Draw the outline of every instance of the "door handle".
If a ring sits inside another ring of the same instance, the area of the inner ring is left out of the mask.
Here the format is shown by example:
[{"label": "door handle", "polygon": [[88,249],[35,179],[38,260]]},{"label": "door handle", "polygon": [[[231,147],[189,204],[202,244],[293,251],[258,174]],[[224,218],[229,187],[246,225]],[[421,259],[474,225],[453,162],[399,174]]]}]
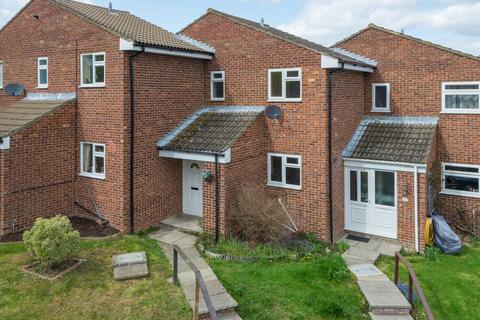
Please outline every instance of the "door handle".
[{"label": "door handle", "polygon": [[197,187],[191,187],[191,191],[192,190],[198,191],[200,189]]}]

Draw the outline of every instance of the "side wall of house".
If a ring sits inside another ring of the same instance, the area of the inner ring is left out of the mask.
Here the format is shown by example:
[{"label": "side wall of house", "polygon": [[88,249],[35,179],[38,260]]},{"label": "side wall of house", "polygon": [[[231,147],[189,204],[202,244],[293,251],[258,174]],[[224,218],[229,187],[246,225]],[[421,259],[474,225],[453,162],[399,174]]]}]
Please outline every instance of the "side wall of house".
[{"label": "side wall of house", "polygon": [[[80,141],[102,143],[106,144],[106,179],[100,180],[77,176],[75,184],[75,196],[72,201],[77,200],[83,205],[93,210],[93,206],[87,191],[90,190],[100,210],[115,227],[124,230],[128,230],[128,197],[125,190],[128,175],[127,156],[125,152],[128,134],[125,97],[128,93],[125,87],[125,54],[119,51],[119,38],[81,19],[77,16],[45,0],[35,0],[27,6],[23,12],[0,33],[0,61],[3,61],[4,83],[22,83],[28,92],[76,92],[78,109],[77,118],[77,140],[74,147],[76,153],[75,168],[77,175],[80,171],[79,149]],[[106,52],[106,86],[99,88],[80,88],[80,54]],[[48,89],[37,89],[37,61],[38,57],[48,57],[49,70]],[[32,216],[42,208],[30,207]],[[5,97],[0,95],[0,106],[4,105]],[[62,172],[48,172],[60,177]]]},{"label": "side wall of house", "polygon": [[364,103],[365,99],[364,92],[365,75],[363,73],[348,71],[338,71],[333,74],[332,98],[333,125],[332,158],[332,172],[333,208],[334,238],[338,240],[343,235],[345,223],[344,184],[344,168],[342,152],[350,140],[353,134],[363,117]]},{"label": "side wall of house", "polygon": [[[448,81],[480,81],[480,61],[462,56],[383,31],[371,28],[338,45],[343,48],[368,57],[377,61],[378,65],[376,72],[368,80],[366,86],[366,97],[365,112],[371,114],[371,83],[391,83],[391,106],[392,112],[386,115],[438,116],[439,120],[437,135],[437,161],[445,162],[480,165],[480,155],[477,151],[480,147],[480,114],[467,115],[463,114],[449,114],[441,113],[442,98],[441,93],[441,83]],[[472,226],[472,211],[480,212],[480,199],[470,197],[439,194],[437,202],[439,212],[445,215],[448,219],[461,223],[463,219],[467,225]],[[458,212],[464,212],[464,217]]]},{"label": "side wall of house", "polygon": [[65,215],[73,215],[74,184],[76,168],[75,129],[75,104],[70,104],[55,111],[28,128],[24,129],[11,137],[11,149],[2,151],[2,178],[5,189],[2,189],[4,223],[2,231],[6,233],[25,229],[31,225],[37,217],[49,217],[60,214]]},{"label": "side wall of house", "polygon": [[[304,230],[315,234],[324,240],[328,240],[327,191],[327,178],[326,129],[327,119],[326,96],[326,72],[320,68],[320,55],[241,24],[214,13],[209,13],[186,29],[184,33],[208,44],[216,48],[215,59],[207,67],[206,79],[205,103],[213,105],[258,105],[265,106],[273,104],[281,107],[283,114],[280,120],[266,120],[265,147],[266,152],[282,153],[302,156],[302,190],[296,190],[273,187],[266,188],[273,196],[281,198]],[[302,67],[302,93],[303,99],[301,103],[268,102],[268,69]],[[210,83],[209,79],[211,70],[225,70],[225,102],[210,102]],[[266,181],[266,158],[262,163],[263,169],[258,168],[258,175],[263,175],[263,185]]]},{"label": "side wall of house", "polygon": [[204,60],[148,54],[143,54],[136,57],[134,62],[135,74],[135,198],[135,229],[140,230],[159,223],[168,216],[182,212],[182,160],[160,158],[156,146],[158,141],[174,128],[185,118],[197,110],[203,104],[204,90],[204,72],[205,64]]}]

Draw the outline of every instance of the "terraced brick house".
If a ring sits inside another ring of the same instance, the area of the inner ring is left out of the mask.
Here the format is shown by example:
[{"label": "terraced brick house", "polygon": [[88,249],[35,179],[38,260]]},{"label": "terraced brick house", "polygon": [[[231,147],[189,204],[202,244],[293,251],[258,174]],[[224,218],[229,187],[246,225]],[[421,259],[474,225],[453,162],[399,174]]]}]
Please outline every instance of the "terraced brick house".
[{"label": "terraced brick house", "polygon": [[28,228],[36,217],[59,214],[80,215],[102,220],[123,231],[139,231],[179,213],[201,217],[204,231],[228,234],[230,212],[242,185],[262,186],[272,197],[280,198],[303,231],[315,233],[322,240],[335,241],[347,233],[372,235],[396,240],[411,248],[422,250],[425,218],[435,208],[451,220],[473,225],[474,213],[479,204],[480,159],[476,151],[480,108],[479,58],[373,25],[328,48],[268,26],[211,9],[175,35],[126,12],[65,0],[32,0],[0,31],[0,135],[0,235]]}]

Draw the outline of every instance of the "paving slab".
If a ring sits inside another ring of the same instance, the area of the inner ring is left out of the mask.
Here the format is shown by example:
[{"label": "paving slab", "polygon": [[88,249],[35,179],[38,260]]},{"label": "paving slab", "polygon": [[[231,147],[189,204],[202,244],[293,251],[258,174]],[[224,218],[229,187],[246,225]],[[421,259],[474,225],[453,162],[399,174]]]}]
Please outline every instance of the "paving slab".
[{"label": "paving slab", "polygon": [[349,269],[355,274],[357,278],[360,278],[372,276],[384,275],[379,269],[372,264],[359,264],[361,265],[357,265],[349,266]]},{"label": "paving slab", "polygon": [[[216,311],[230,310],[235,308],[239,305],[238,304],[228,293],[222,293],[224,294],[220,294],[211,296],[211,300],[214,307]],[[208,313],[208,309],[205,300],[202,298],[199,303],[199,312],[200,314],[204,314]],[[190,300],[188,301],[193,310],[194,306],[194,300]]]},{"label": "paving slab", "polygon": [[409,315],[376,315],[372,313],[369,313],[371,320],[413,320],[413,318]]},{"label": "paving slab", "polygon": [[114,279],[117,280],[126,280],[131,279],[148,276],[149,272],[148,271],[148,267],[146,263],[141,263],[143,264],[136,264],[132,265],[120,266],[114,268]]},{"label": "paving slab", "polygon": [[112,263],[113,267],[125,266],[129,265],[138,264],[144,263],[143,264],[147,263],[147,259],[146,252],[134,252],[132,253],[121,254],[119,255],[114,255],[112,259]]},{"label": "paving slab", "polygon": [[403,248],[402,247],[401,245],[387,242],[383,242],[378,249],[378,252],[383,255],[393,257],[395,254],[395,252],[399,251]]},{"label": "paving slab", "polygon": [[201,218],[193,216],[182,214],[184,215],[178,215],[170,217],[167,218],[162,221],[162,224],[167,225],[172,227],[189,231],[201,233],[202,231],[201,222]]},{"label": "paving slab", "polygon": [[386,280],[372,281],[360,279],[358,281],[359,286],[369,305],[370,309],[379,308],[399,308],[410,309],[411,307],[409,303],[392,281]]}]

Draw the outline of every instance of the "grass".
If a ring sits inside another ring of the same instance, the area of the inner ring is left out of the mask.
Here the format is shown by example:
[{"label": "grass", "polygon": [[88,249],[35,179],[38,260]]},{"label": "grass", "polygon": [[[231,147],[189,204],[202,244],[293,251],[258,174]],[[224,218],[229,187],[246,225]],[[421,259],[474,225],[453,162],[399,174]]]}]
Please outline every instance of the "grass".
[{"label": "grass", "polygon": [[[88,261],[61,279],[52,282],[36,278],[21,272],[19,267],[31,262],[31,257],[22,244],[0,244],[0,313],[2,319],[132,319],[190,319],[192,315],[180,289],[166,282],[171,273],[170,265],[157,243],[143,235],[121,236],[100,240],[82,240],[80,257]],[[112,255],[134,251],[147,251],[150,274],[148,278],[119,282],[113,280],[111,261]]]},{"label": "grass", "polygon": [[[423,289],[428,302],[436,319],[449,319],[476,320],[480,319],[477,302],[480,301],[480,248],[477,246],[464,246],[461,253],[456,255],[434,254],[430,252],[428,256],[412,255],[406,257],[416,274]],[[382,258],[378,264],[381,270],[393,278],[393,274],[394,262],[392,258]],[[401,267],[400,282],[408,284],[408,278],[405,270]],[[426,318],[421,308],[414,313],[415,319],[426,319]]]},{"label": "grass", "polygon": [[349,272],[340,256],[336,254],[325,254],[327,255],[306,257],[299,261],[281,261],[257,263],[237,263],[211,259],[207,260],[227,290],[239,303],[238,313],[245,319],[337,319],[369,319],[365,316],[366,310],[366,305],[352,274]]}]

